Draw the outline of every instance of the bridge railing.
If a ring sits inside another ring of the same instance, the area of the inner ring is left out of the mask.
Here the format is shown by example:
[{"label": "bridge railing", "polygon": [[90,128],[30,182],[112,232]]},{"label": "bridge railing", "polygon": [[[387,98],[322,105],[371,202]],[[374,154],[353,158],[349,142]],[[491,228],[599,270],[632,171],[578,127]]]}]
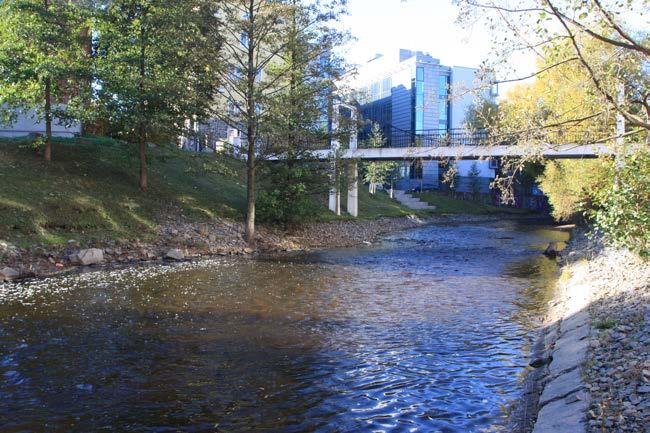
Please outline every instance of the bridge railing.
[{"label": "bridge railing", "polygon": [[[465,129],[436,129],[413,132],[393,128],[383,131],[385,142],[381,147],[430,147],[462,145],[477,146],[490,144],[490,138],[487,131],[469,131]],[[370,138],[367,132],[361,131],[359,141],[359,148],[365,148],[374,147],[370,142]]]},{"label": "bridge railing", "polygon": [[[391,147],[432,147],[467,146],[512,145],[535,142],[554,144],[592,144],[605,142],[613,139],[614,133],[606,130],[596,131],[584,128],[556,129],[542,129],[527,131],[521,131],[495,134],[485,130],[474,131],[465,129],[434,129],[415,132],[406,131],[392,127],[387,127],[382,131],[385,141],[380,147],[386,148]],[[363,148],[375,147],[370,139],[369,131],[360,131],[358,147]]]}]

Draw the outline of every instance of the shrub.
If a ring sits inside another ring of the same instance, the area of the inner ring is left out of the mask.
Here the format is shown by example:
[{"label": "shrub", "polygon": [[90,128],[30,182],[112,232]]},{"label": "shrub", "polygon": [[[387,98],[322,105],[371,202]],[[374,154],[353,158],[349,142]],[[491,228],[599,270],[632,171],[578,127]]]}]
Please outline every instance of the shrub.
[{"label": "shrub", "polygon": [[481,191],[481,186],[479,176],[480,176],[480,172],[478,168],[478,165],[476,161],[474,161],[471,166],[470,170],[468,174],[470,179],[469,182],[471,191],[476,198]]},{"label": "shrub", "polygon": [[644,150],[626,157],[620,169],[611,163],[609,170],[609,177],[616,180],[594,190],[591,196],[593,203],[592,208],[587,211],[596,229],[602,233],[608,243],[617,246],[624,246],[636,252],[646,256],[650,255],[650,153]]},{"label": "shrub", "polygon": [[547,196],[552,209],[552,216],[559,221],[570,221],[579,218],[589,205],[591,193],[598,189],[606,188],[612,184],[610,169],[612,165],[611,161],[605,160],[560,160],[547,162],[543,174],[538,178],[540,188]]},{"label": "shrub", "polygon": [[257,204],[257,217],[260,221],[273,224],[286,225],[302,222],[318,214],[321,208],[317,200],[317,195],[322,195],[329,190],[329,183],[325,167],[314,162],[294,160],[286,160],[276,162],[266,167],[263,173],[261,186]]}]

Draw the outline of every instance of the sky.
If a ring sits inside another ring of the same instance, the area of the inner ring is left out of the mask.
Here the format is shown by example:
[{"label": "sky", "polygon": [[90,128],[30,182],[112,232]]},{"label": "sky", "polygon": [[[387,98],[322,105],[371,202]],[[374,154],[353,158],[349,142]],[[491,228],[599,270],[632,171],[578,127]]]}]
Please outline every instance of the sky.
[{"label": "sky", "polygon": [[[394,54],[401,48],[424,51],[441,60],[442,65],[478,67],[482,60],[489,55],[490,45],[490,38],[485,29],[477,27],[467,29],[455,23],[458,13],[457,9],[450,0],[411,0],[404,2],[400,0],[349,0],[349,15],[343,18],[343,27],[350,29],[357,40],[352,42],[346,52],[347,61],[353,64],[363,64],[377,53],[388,55]],[[528,58],[517,60],[521,70],[526,71],[534,66],[534,59]]]},{"label": "sky", "polygon": [[[458,8],[452,4],[452,0],[348,0],[348,15],[343,18],[341,26],[351,31],[356,40],[350,43],[344,54],[347,61],[354,65],[362,65],[379,53],[396,58],[399,48],[424,51],[441,60],[444,66],[456,66],[477,67],[490,56],[491,37],[486,28],[479,24],[470,29],[457,24]],[[536,71],[535,55],[527,51],[509,59],[509,65],[512,70],[497,75],[502,79],[524,77]],[[646,31],[650,22],[650,13],[632,14],[623,12],[625,25],[635,31]],[[517,83],[507,83],[500,86],[501,96],[505,95]],[[637,4],[636,10],[642,10]]]}]

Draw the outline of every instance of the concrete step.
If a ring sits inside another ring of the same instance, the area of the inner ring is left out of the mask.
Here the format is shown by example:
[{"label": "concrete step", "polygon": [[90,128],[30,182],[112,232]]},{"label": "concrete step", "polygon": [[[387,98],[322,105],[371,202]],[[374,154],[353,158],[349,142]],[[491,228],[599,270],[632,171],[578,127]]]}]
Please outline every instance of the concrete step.
[{"label": "concrete step", "polygon": [[395,190],[394,195],[395,199],[399,201],[403,205],[412,209],[419,210],[436,210],[435,206],[431,206],[427,203],[422,201],[415,197],[403,191]]}]

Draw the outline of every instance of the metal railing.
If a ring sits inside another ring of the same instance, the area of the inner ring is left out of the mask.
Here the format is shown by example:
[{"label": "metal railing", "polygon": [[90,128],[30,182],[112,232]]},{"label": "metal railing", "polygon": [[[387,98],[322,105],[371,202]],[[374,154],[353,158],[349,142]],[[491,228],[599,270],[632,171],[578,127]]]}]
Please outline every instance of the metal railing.
[{"label": "metal railing", "polygon": [[[382,129],[385,142],[380,147],[386,148],[423,147],[472,146],[507,145],[514,145],[522,143],[577,144],[593,144],[614,141],[615,133],[605,130],[599,131],[583,128],[557,129],[539,129],[528,131],[521,131],[510,133],[492,133],[486,130],[473,131],[466,129],[435,129],[412,132],[389,126]],[[358,148],[365,148],[378,147],[372,142],[370,132],[366,130],[360,132],[359,137]]]},{"label": "metal railing", "polygon": [[[486,131],[471,131],[464,129],[435,129],[413,132],[391,127],[382,130],[385,143],[378,147],[433,147],[462,145],[477,146],[489,144],[490,137]],[[377,147],[372,141],[369,131],[362,131],[359,135],[359,148]]]}]

